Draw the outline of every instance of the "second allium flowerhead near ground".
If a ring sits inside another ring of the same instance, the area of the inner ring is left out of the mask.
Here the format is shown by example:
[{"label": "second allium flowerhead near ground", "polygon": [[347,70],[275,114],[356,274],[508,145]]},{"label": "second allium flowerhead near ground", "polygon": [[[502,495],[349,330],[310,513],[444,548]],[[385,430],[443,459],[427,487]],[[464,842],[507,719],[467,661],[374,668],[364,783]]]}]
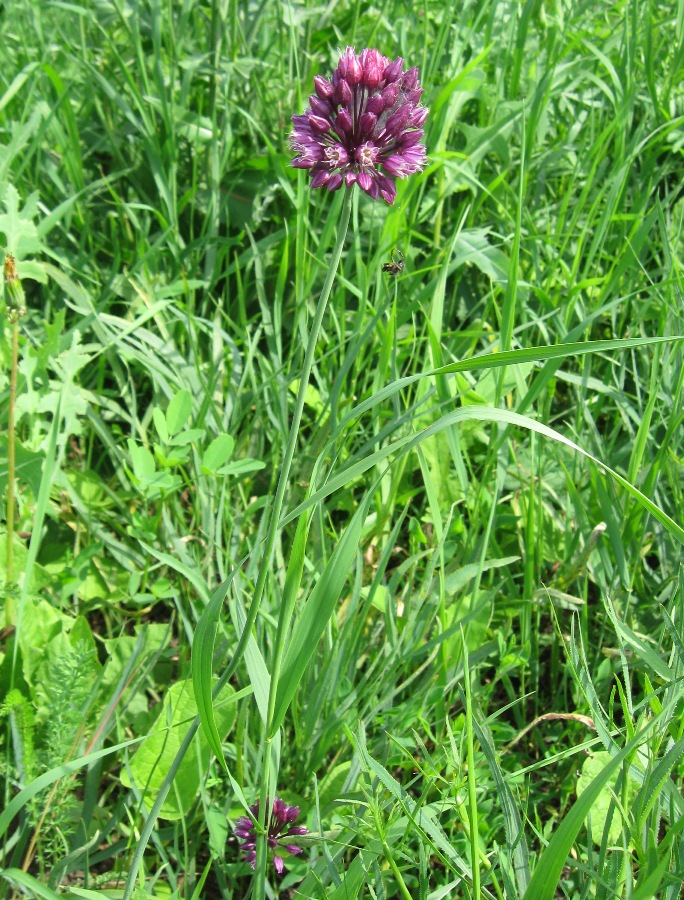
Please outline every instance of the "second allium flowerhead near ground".
[{"label": "second allium flowerhead near ground", "polygon": [[314,78],[315,92],[309,99],[310,107],[303,115],[292,116],[294,127],[290,137],[291,147],[297,154],[292,166],[311,170],[311,187],[326,187],[332,191],[355,184],[374,199],[381,198],[391,205],[396,197],[395,178],[408,176],[422,170],[426,163],[425,149],[421,142],[424,135],[423,127],[429,109],[418,104],[422,94],[417,67],[404,72],[402,58],[391,61],[374,49],[364,49],[358,56],[353,48],[347,47],[329,81],[319,75]]}]

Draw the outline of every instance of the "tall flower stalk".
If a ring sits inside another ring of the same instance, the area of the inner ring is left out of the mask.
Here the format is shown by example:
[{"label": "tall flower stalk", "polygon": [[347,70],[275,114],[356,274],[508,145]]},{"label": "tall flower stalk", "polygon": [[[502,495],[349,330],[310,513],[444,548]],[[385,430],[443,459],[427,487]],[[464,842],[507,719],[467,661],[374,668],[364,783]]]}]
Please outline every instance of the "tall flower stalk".
[{"label": "tall flower stalk", "polygon": [[15,494],[15,413],[18,360],[18,336],[19,320],[26,312],[24,304],[24,293],[16,268],[16,262],[14,256],[8,252],[4,262],[4,280],[7,316],[11,326],[11,352],[7,444],[7,460],[8,478],[6,508],[6,578],[5,601],[5,623],[7,627],[14,624],[15,614],[13,596],[14,574],[13,566]]},{"label": "tall flower stalk", "polygon": [[[293,459],[319,332],[343,249],[350,217],[352,189],[355,184],[370,197],[392,204],[396,196],[395,180],[422,170],[426,161],[422,127],[429,110],[419,105],[421,93],[417,68],[403,72],[403,59],[391,61],[375,50],[365,49],[358,55],[348,46],[329,81],[319,76],[314,79],[315,91],[308,100],[310,105],[303,116],[294,116],[290,143],[296,154],[293,166],[310,170],[312,187],[325,187],[332,192],[344,187],[345,193],[332,257],[309,333],[296,401],[266,538],[264,554],[243,636],[248,635],[255,621],[272,561],[285,492]],[[268,823],[270,770],[275,710],[287,629],[292,610],[282,611],[273,656],[267,713],[263,734],[260,796],[258,804],[252,808],[258,819],[256,828],[247,828],[247,821],[241,821],[241,831],[249,834],[249,858],[255,868],[254,899],[264,899],[268,850],[273,842],[273,822]]]}]

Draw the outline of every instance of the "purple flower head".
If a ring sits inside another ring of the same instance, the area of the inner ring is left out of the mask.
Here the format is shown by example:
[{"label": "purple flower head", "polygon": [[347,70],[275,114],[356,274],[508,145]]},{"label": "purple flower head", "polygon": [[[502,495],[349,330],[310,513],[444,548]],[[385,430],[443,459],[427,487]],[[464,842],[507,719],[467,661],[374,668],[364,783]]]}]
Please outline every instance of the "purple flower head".
[{"label": "purple flower head", "polygon": [[[287,836],[304,835],[308,833],[307,827],[291,825],[299,815],[299,806],[289,806],[275,797],[271,808],[267,800],[267,809],[271,809],[267,824],[267,839],[268,847],[274,851],[274,866],[279,875],[283,872],[284,861],[279,855],[275,854],[275,849],[284,849],[293,856],[302,853],[302,848],[294,844],[286,843]],[[236,821],[235,834],[242,842],[240,847],[246,854],[246,859],[255,869],[257,832],[256,827],[249,816],[243,816]],[[255,819],[259,816],[259,802],[249,807],[251,812]]]},{"label": "purple flower head", "polygon": [[309,99],[309,107],[303,115],[291,117],[294,125],[289,142],[297,155],[291,165],[310,170],[312,187],[325,187],[331,191],[356,184],[373,199],[381,198],[392,205],[396,195],[395,177],[403,178],[422,170],[426,163],[426,153],[421,141],[428,109],[419,105],[421,94],[417,67],[404,72],[402,58],[391,61],[373,49],[364,49],[358,56],[353,48],[347,46],[330,81],[318,76],[314,77],[315,92]]}]

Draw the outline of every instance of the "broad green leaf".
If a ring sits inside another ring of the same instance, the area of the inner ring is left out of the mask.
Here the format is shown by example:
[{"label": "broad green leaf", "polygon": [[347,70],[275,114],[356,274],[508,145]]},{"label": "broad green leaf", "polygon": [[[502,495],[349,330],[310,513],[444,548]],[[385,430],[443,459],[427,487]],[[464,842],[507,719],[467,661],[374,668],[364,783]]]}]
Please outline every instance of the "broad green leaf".
[{"label": "broad green leaf", "polygon": [[155,474],[156,470],[154,458],[151,452],[146,448],[139,445],[130,437],[127,443],[135,477],[141,482],[145,481]]},{"label": "broad green leaf", "polygon": [[[131,775],[137,787],[149,803],[154,800],[186,734],[197,713],[197,706],[190,678],[171,685],[166,694],[156,723],[131,760],[129,770],[122,769],[121,780],[125,787],[131,787]],[[172,820],[183,818],[194,802],[200,787],[200,775],[207,770],[211,753],[209,743],[200,731],[184,757],[173,785],[160,812],[160,817]],[[214,703],[214,712],[218,735],[225,737],[234,723],[236,712],[233,687],[226,685]]]},{"label": "broad green leaf", "polygon": [[235,568],[214,593],[205,608],[197,624],[193,638],[191,664],[193,688],[202,729],[210,748],[227,772],[221,741],[214,714],[214,705],[212,696],[213,676],[213,654],[218,624],[224,600],[237,570]]},{"label": "broad green leaf", "polygon": [[177,392],[172,398],[169,403],[166,414],[166,423],[169,434],[174,435],[178,433],[186,424],[192,412],[192,395],[188,390],[184,389]]},{"label": "broad green leaf", "polygon": [[615,778],[620,768],[626,760],[646,738],[660,717],[655,717],[617,754],[587,786],[575,803],[566,813],[545,849],[542,852],[523,900],[553,900],[558,883],[576,837],[604,788]]},{"label": "broad green leaf", "polygon": [[242,475],[254,471],[258,471],[265,468],[265,463],[254,459],[243,459],[236,460],[220,468],[217,473],[219,475]]},{"label": "broad green leaf", "polygon": [[153,421],[159,437],[163,443],[167,443],[169,439],[169,434],[164,414],[159,407],[155,407],[152,412]]},{"label": "broad green leaf", "polygon": [[205,451],[202,460],[202,467],[209,472],[215,472],[222,466],[226,464],[231,457],[234,449],[235,442],[233,437],[228,434],[220,434],[211,442]]},{"label": "broad green leaf", "polygon": [[199,428],[195,429],[189,429],[179,433],[169,438],[169,443],[171,446],[180,447],[184,446],[193,442],[198,442],[203,440],[205,436],[205,432],[204,429]]},{"label": "broad green leaf", "polygon": [[[37,496],[40,486],[44,456],[39,453],[35,453],[24,448],[20,441],[15,441],[15,477],[18,482],[29,486],[35,496]],[[0,438],[0,495],[4,494],[7,484],[7,437],[4,433]]]},{"label": "broad green leaf", "polygon": [[[590,810],[592,839],[596,845],[600,846],[606,821],[611,804],[618,773],[600,791]],[[584,761],[576,788],[578,799],[596,777],[601,773],[612,757],[607,751],[599,751],[591,755]],[[623,826],[622,817],[614,803],[608,835],[609,843],[614,844],[619,839]],[[629,777],[629,794],[631,799],[640,785]]]}]

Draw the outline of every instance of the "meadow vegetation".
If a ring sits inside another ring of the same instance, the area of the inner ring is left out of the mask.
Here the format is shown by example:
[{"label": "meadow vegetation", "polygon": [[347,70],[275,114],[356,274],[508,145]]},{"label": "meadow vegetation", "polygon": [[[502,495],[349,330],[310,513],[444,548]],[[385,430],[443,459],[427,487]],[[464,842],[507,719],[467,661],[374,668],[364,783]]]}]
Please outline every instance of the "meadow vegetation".
[{"label": "meadow vegetation", "polygon": [[[0,345],[0,488],[2,492],[0,722],[2,780],[0,897],[159,898],[544,898],[676,900],[684,883],[684,362],[684,0],[485,0],[316,4],[267,0],[18,0],[0,5],[0,239],[18,274],[6,279]],[[290,167],[290,116],[304,111],[316,74],[329,75],[346,45],[375,48],[421,69],[428,165],[400,182],[394,206],[353,190],[349,228],[316,349],[270,562],[264,554],[312,317],[333,255],[345,193],[310,189],[306,173]],[[299,855],[286,854],[282,875],[264,855],[253,873],[233,831],[248,807],[267,795],[299,807]]]}]

